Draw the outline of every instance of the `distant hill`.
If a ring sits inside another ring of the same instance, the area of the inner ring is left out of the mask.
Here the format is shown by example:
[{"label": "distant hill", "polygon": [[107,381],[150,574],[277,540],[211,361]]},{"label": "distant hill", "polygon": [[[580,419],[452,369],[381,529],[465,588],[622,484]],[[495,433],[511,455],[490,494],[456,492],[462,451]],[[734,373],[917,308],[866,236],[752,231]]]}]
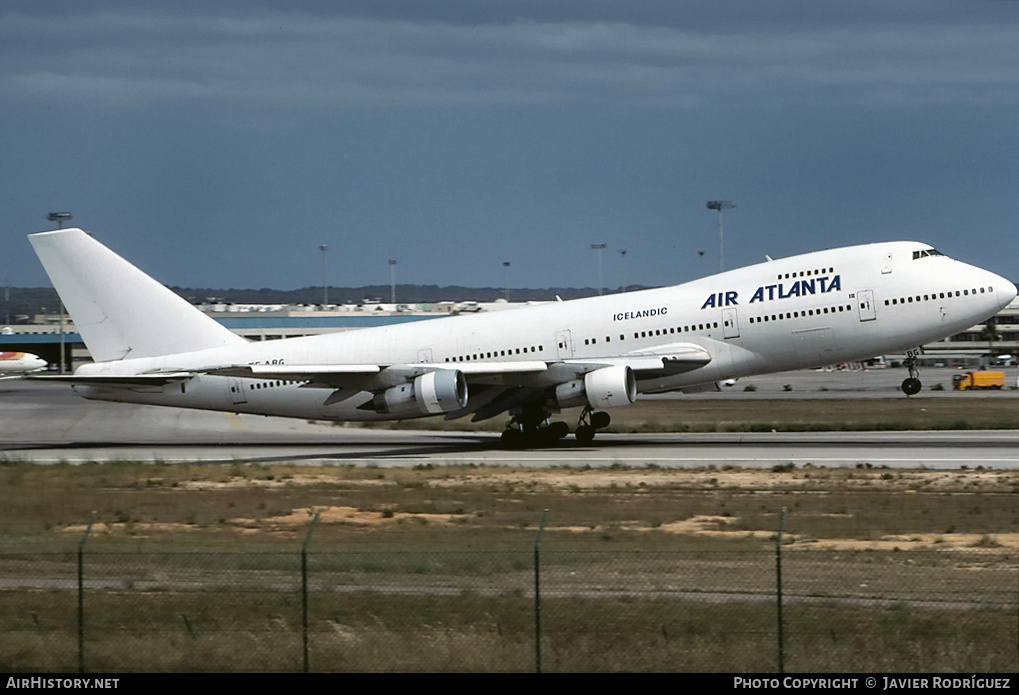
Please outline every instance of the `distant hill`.
[{"label": "distant hill", "polygon": [[[308,287],[294,290],[260,289],[215,289],[170,287],[173,291],[194,304],[212,301],[224,303],[247,304],[320,304],[323,297],[322,287]],[[399,303],[417,304],[445,301],[469,301],[490,302],[504,297],[506,293],[502,288],[474,288],[458,286],[416,285],[396,285],[396,298]],[[0,325],[10,316],[10,323],[25,323],[35,314],[58,313],[59,299],[53,288],[11,288],[6,302],[0,294]],[[511,302],[536,301],[552,301],[558,296],[565,300],[597,295],[595,288],[557,288],[531,289],[509,288],[508,297]],[[330,304],[359,303],[366,299],[389,302],[391,293],[390,285],[373,285],[361,287],[329,287],[328,296]],[[644,289],[637,286],[629,286],[629,290]]]}]

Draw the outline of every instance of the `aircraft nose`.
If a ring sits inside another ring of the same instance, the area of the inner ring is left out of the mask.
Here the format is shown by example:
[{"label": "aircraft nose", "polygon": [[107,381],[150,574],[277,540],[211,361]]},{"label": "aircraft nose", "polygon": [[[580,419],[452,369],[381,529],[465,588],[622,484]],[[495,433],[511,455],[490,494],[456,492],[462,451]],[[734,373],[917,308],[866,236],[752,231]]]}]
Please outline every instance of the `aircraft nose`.
[{"label": "aircraft nose", "polygon": [[999,276],[995,276],[994,286],[997,300],[1002,310],[1011,303],[1017,296],[1017,286],[1012,282]]}]

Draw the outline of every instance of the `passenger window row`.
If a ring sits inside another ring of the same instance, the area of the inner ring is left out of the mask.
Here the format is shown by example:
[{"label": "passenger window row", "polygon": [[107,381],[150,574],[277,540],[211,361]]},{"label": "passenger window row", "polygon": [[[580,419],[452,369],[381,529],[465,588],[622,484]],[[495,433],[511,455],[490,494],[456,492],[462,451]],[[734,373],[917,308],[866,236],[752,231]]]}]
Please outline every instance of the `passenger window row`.
[{"label": "passenger window row", "polygon": [[852,305],[838,305],[836,306],[805,310],[766,315],[748,318],[750,323],[758,323],[790,319],[827,314],[831,314],[848,311],[852,311]]},{"label": "passenger window row", "polygon": [[[518,348],[451,357],[446,357],[444,361],[448,363],[455,362],[475,361],[532,353],[543,352],[544,346]],[[719,328],[717,321],[698,324],[662,329],[634,332],[633,338],[637,339],[701,331]],[[584,338],[584,345],[593,345],[598,344],[598,338]],[[604,342],[609,344],[612,340],[612,336],[605,336]],[[618,340],[623,342],[626,338],[624,334],[620,334]],[[560,349],[566,349],[566,342],[558,344]]]},{"label": "passenger window row", "polygon": [[452,357],[446,357],[444,362],[456,362],[475,361],[510,356],[517,354],[524,354],[540,352],[544,350],[543,345],[535,347],[512,348],[500,351],[480,352],[475,354],[463,355]]},{"label": "passenger window row", "polygon": [[905,297],[888,299],[884,300],[885,306],[903,304],[965,296],[988,293],[994,291],[994,286],[984,287],[935,293]]},{"label": "passenger window row", "polygon": [[249,384],[249,389],[253,390],[273,388],[295,384],[309,383],[306,381],[280,380],[271,380],[269,381],[260,381]]},{"label": "passenger window row", "polygon": [[823,275],[830,275],[834,274],[834,268],[832,267],[826,269],[824,268],[782,274],[781,273],[776,276],[778,280],[788,279],[800,277],[807,277]]}]

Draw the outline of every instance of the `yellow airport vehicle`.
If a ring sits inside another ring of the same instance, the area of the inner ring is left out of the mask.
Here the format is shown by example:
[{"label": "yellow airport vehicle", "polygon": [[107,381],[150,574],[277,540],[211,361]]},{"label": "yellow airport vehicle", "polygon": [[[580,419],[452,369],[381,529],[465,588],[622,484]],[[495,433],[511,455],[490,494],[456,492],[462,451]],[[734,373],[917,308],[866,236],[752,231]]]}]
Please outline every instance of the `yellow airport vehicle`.
[{"label": "yellow airport vehicle", "polygon": [[1003,387],[1005,382],[1005,374],[1001,371],[973,371],[962,374],[953,375],[953,390],[984,389],[999,389]]}]

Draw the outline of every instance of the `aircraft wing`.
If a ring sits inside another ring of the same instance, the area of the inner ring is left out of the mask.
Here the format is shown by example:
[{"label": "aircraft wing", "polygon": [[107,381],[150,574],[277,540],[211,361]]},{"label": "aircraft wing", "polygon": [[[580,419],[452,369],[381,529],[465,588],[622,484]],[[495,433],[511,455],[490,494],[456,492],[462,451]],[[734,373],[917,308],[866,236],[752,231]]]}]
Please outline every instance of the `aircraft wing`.
[{"label": "aircraft wing", "polygon": [[644,374],[677,374],[703,367],[711,361],[711,354],[704,348],[698,345],[689,343],[678,343],[656,347],[654,350],[638,352],[612,357],[589,359],[566,360],[567,365],[589,365],[594,368],[610,366],[629,366],[639,377]]},{"label": "aircraft wing", "polygon": [[327,402],[338,402],[363,391],[378,391],[409,382],[426,373],[441,370],[458,370],[474,387],[498,387],[473,403],[491,408],[506,400],[511,390],[516,394],[512,400],[534,397],[532,392],[582,377],[589,372],[608,367],[627,366],[638,376],[689,371],[707,364],[712,357],[704,348],[691,344],[674,344],[659,347],[653,351],[590,359],[492,361],[392,364],[240,364],[132,375],[86,374],[57,375],[51,374],[28,374],[21,378],[54,381],[73,384],[130,388],[158,387],[190,379],[200,374],[260,379],[274,379],[303,382],[303,387],[335,390]]},{"label": "aircraft wing", "polygon": [[473,375],[517,374],[546,371],[547,365],[542,361],[517,361],[500,363],[482,362],[454,363],[367,364],[277,365],[258,364],[217,367],[200,370],[204,373],[245,378],[280,379],[306,382],[306,387],[333,388],[349,388],[361,386],[368,390],[384,388],[406,382],[428,372],[446,369],[456,369],[469,378]]},{"label": "aircraft wing", "polygon": [[244,378],[292,380],[306,382],[305,387],[376,390],[408,382],[425,373],[438,370],[456,370],[462,372],[469,383],[488,385],[549,385],[580,377],[591,371],[610,366],[628,366],[637,373],[679,373],[698,368],[710,362],[711,356],[705,349],[697,345],[686,343],[661,346],[653,351],[590,359],[447,362],[395,364],[250,364],[213,367],[197,370],[203,373]]}]

